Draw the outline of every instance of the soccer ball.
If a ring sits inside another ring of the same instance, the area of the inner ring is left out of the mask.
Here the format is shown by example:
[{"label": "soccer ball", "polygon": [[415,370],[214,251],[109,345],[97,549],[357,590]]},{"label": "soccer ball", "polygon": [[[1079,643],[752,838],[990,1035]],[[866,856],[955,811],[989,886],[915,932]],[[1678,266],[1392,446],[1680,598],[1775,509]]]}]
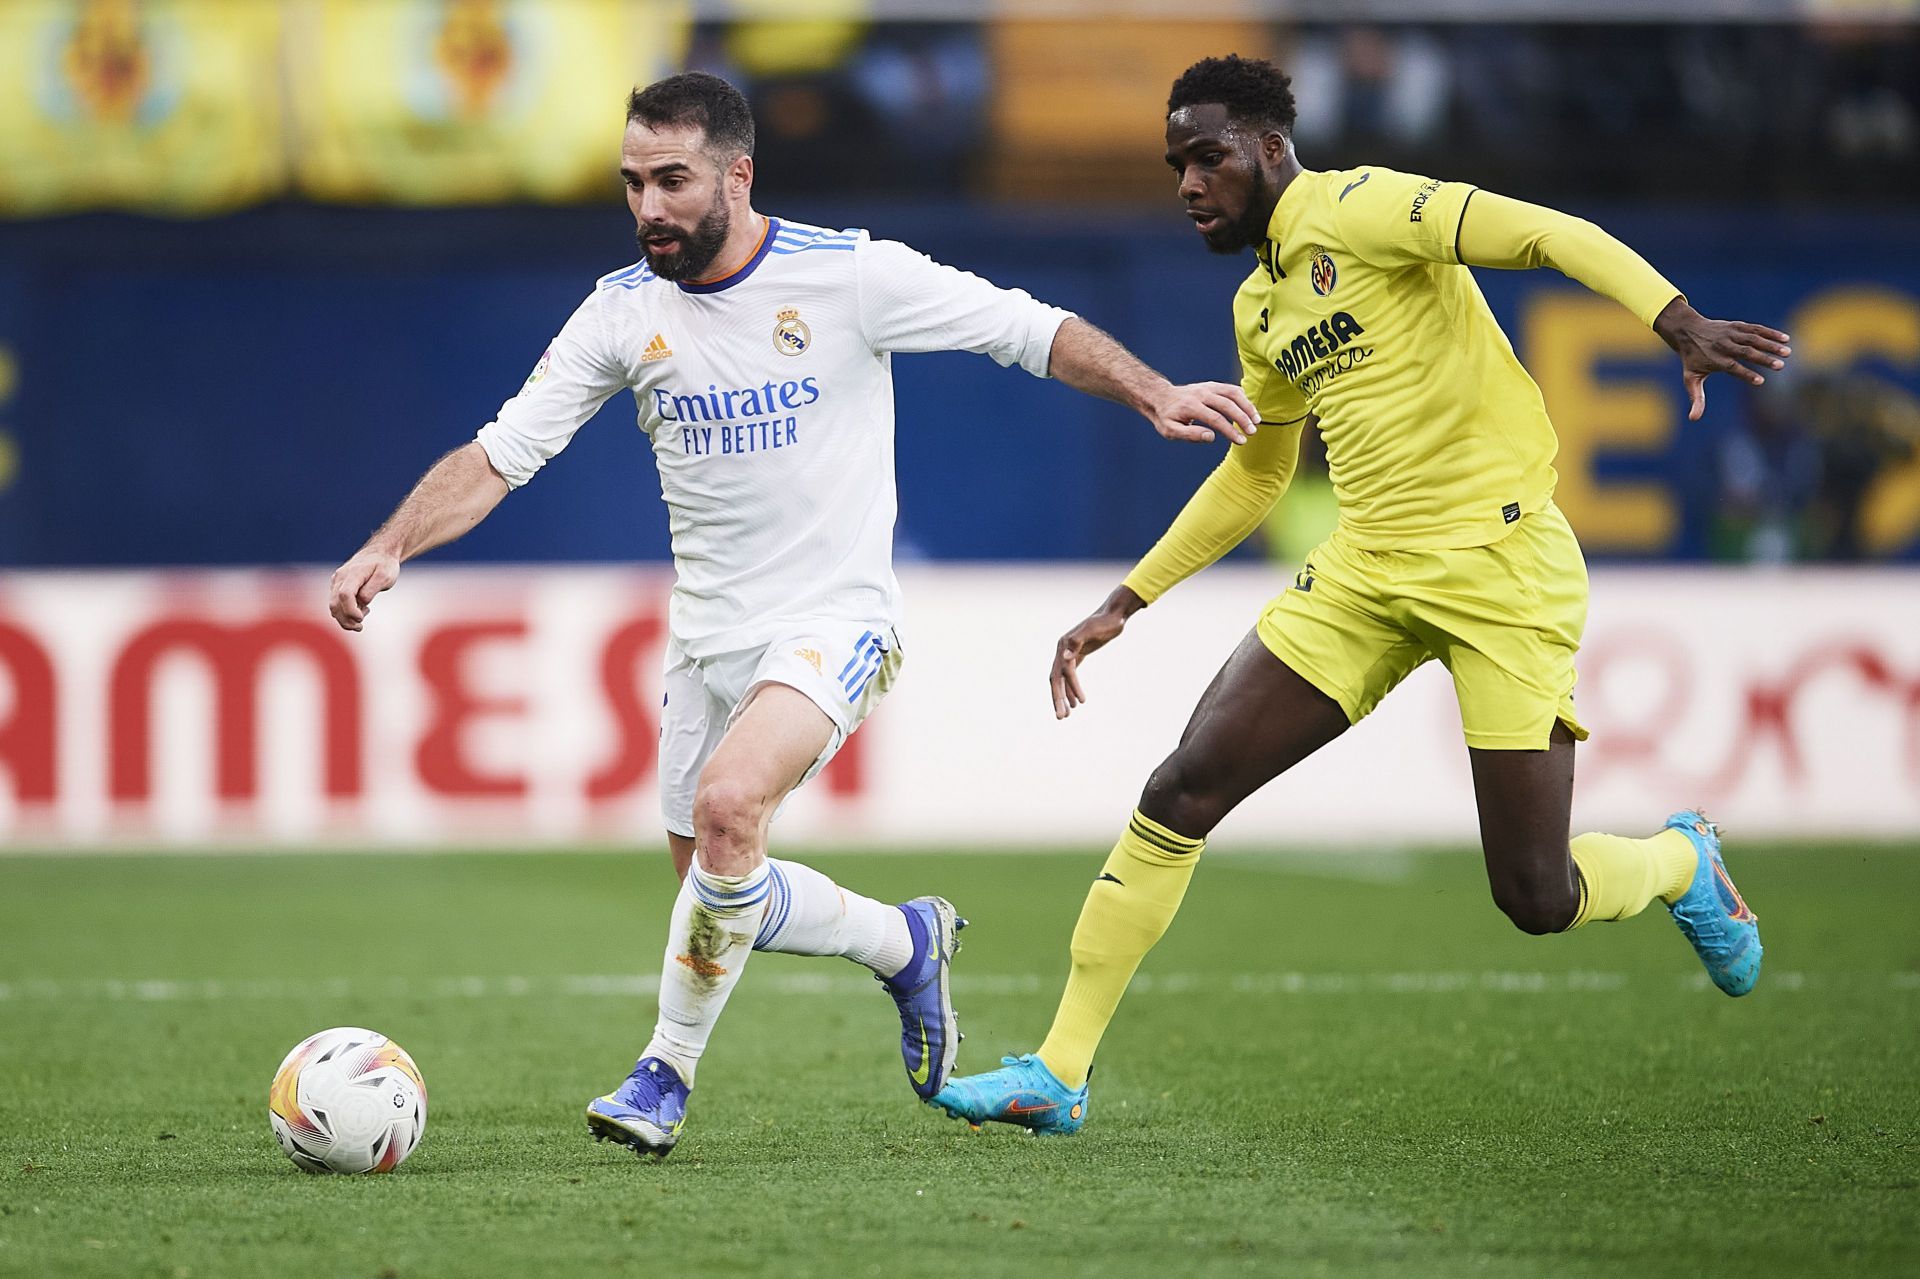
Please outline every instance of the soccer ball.
[{"label": "soccer ball", "polygon": [[425,1128],[428,1092],[417,1065],[399,1045],[375,1032],[354,1026],[324,1030],[304,1040],[285,1057],[272,1081],[269,1097],[269,1121],[282,1148],[297,1166],[308,1172],[391,1172],[413,1151]]}]

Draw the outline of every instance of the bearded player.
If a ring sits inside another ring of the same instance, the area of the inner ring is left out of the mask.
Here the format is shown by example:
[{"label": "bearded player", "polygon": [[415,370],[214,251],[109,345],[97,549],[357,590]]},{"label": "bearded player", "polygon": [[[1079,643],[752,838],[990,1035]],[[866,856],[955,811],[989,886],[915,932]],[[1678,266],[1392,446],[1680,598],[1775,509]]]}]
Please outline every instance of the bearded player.
[{"label": "bearded player", "polygon": [[[619,390],[632,390],[670,512],[674,562],[660,758],[663,815],[682,888],[672,909],[654,1033],[627,1080],[586,1107],[592,1133],[661,1157],[679,1140],[701,1055],[752,950],[846,957],[871,969],[899,1005],[903,1061],[917,1094],[929,1098],[947,1081],[958,1037],[947,981],[960,921],[946,900],[926,896],[896,907],[858,895],[804,864],[767,857],[768,826],[784,798],[822,768],[895,682],[903,659],[891,541],[896,512],[892,353],[966,349],[1137,408],[1167,438],[1243,442],[1254,415],[1239,386],[1173,386],[1090,323],[861,231],[813,227],[763,215],[752,207],[754,127],[745,98],[717,76],[689,72],[632,94],[620,166],[643,260],[601,279],[493,422],[433,467],[382,528],[332,579],[330,609],[342,627],[359,631],[377,594],[393,585],[402,561],[463,534],[564,448],[576,430]],[[916,428],[966,431],[969,423],[915,422]]]},{"label": "bearded player", "polygon": [[1321,430],[1340,506],[1339,526],[1253,628],[1203,695],[1176,750],[1156,769],[1087,899],[1071,941],[1071,972],[1051,1030],[1039,1049],[984,1075],[956,1078],[932,1103],[954,1116],[1069,1134],[1085,1121],[1092,1056],[1136,967],[1173,919],[1208,835],[1241,800],[1348,729],[1418,666],[1437,658],[1452,674],[1471,764],[1485,863],[1495,904],[1525,933],[1549,934],[1632,916],[1660,898],[1720,989],[1736,997],[1753,989],[1762,956],[1756,921],[1724,871],[1717,830],[1698,811],[1675,812],[1652,838],[1569,833],[1576,742],[1587,737],[1571,701],[1589,588],[1580,546],[1553,500],[1555,439],[1540,394],[1493,318],[1468,268],[1553,268],[1629,308],[1680,356],[1692,420],[1704,411],[1704,377],[1723,370],[1756,385],[1790,355],[1786,335],[1758,325],[1705,319],[1647,262],[1588,222],[1470,187],[1367,166],[1333,173],[1303,170],[1290,141],[1296,111],[1288,78],[1270,63],[1230,57],[1197,62],[1173,84],[1166,127],[1167,158],[1195,228],[1213,253],[1253,250],[1259,260],[1232,305],[1245,390],[1260,414],[1260,434],[1225,458],[1163,537],[1096,612],[1061,639],[1050,678],[1057,717],[1085,700],[1078,663],[1120,635],[1128,617],[1231,549],[1261,523],[1289,484],[1303,426]]}]

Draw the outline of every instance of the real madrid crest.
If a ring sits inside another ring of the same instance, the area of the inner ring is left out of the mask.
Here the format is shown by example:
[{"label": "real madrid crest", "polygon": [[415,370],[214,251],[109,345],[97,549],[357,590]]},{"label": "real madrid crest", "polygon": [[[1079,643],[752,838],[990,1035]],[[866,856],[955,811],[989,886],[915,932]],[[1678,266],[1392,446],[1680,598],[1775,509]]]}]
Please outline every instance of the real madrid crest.
[{"label": "real madrid crest", "polygon": [[1337,275],[1335,264],[1329,254],[1321,246],[1313,246],[1310,264],[1310,280],[1315,293],[1323,297],[1330,295],[1335,286]]},{"label": "real madrid crest", "polygon": [[774,348],[783,355],[797,356],[805,352],[811,344],[811,335],[809,327],[800,317],[797,309],[787,308],[778,311],[776,324],[773,334]]}]

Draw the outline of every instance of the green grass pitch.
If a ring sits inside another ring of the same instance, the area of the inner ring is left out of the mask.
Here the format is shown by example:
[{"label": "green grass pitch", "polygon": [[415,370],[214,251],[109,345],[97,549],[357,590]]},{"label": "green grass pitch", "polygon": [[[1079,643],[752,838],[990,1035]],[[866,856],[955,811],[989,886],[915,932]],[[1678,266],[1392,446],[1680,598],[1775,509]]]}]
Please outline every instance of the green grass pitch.
[{"label": "green grass pitch", "polygon": [[[660,1166],[587,1139],[580,1108],[623,1076],[647,1036],[672,875],[661,855],[551,854],[0,858],[0,1276],[872,1275],[1858,1275],[1920,1272],[1920,927],[1920,856],[1884,844],[1759,849],[1734,838],[1729,862],[1764,923],[1768,965],[1755,995],[1735,1002],[1710,989],[1663,911],[1546,940],[1518,935],[1489,904],[1476,859],[1463,854],[1208,855],[1175,928],[1148,961],[1103,1049],[1084,1133],[1046,1141],[997,1127],[977,1134],[917,1104],[902,1074],[891,1002],[845,961],[755,956],[710,1049],[680,1149]],[[1036,1044],[1052,1012],[1072,922],[1101,853],[822,856],[815,862],[847,884],[888,899],[940,891],[974,920],[954,972],[966,1070]],[[410,1049],[430,1084],[431,1116],[422,1146],[389,1178],[308,1177],[275,1147],[264,1112],[268,1079],[284,1052],[311,1030],[369,1024]]]}]

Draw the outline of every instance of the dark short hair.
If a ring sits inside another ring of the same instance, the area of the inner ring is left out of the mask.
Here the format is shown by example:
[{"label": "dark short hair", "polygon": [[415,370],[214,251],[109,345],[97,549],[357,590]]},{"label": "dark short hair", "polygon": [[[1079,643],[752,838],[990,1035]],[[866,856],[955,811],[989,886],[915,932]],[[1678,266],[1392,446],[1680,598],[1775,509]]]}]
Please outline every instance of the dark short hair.
[{"label": "dark short hair", "polygon": [[751,111],[744,95],[726,80],[706,72],[694,71],[674,75],[632,92],[627,103],[627,123],[639,122],[650,128],[695,126],[704,132],[707,149],[728,161],[754,152],[755,131]]},{"label": "dark short hair", "polygon": [[1224,57],[1202,59],[1185,70],[1173,84],[1168,101],[1168,115],[1186,106],[1214,103],[1224,105],[1231,120],[1265,129],[1276,129],[1290,136],[1297,114],[1290,78],[1271,62],[1263,59],[1246,59],[1231,54]]}]

